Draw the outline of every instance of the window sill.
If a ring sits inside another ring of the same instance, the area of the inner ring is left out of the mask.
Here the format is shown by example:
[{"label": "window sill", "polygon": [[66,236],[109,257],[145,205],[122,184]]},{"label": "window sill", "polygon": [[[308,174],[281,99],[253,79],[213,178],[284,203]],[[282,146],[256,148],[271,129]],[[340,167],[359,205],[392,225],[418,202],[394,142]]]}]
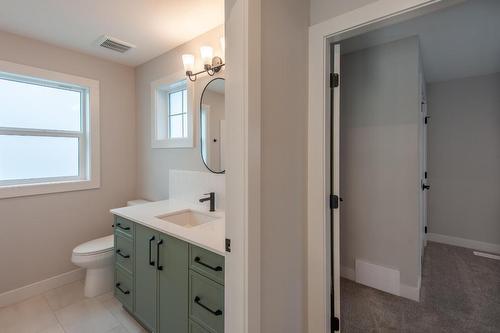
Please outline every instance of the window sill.
[{"label": "window sill", "polygon": [[156,140],[152,139],[152,148],[154,149],[171,148],[192,148],[194,147],[193,140],[192,138],[179,138],[181,139],[176,139]]},{"label": "window sill", "polygon": [[100,188],[100,182],[97,178],[92,180],[65,181],[46,183],[24,184],[16,185],[0,186],[0,199],[12,198],[16,197],[29,196],[57,193],[65,192],[86,190]]}]

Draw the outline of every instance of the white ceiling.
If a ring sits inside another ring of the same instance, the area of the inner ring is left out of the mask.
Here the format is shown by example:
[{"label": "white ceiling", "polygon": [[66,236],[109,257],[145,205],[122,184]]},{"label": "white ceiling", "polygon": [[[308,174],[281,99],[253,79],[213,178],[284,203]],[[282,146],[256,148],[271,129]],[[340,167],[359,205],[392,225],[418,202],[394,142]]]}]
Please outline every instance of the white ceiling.
[{"label": "white ceiling", "polygon": [[[81,0],[0,0],[0,30],[6,31],[47,42],[132,66],[139,65],[224,23],[224,0]],[[104,34],[112,36],[138,46],[123,55],[95,45],[96,41]]]},{"label": "white ceiling", "polygon": [[467,2],[419,17],[346,40],[341,43],[342,52],[346,53],[411,36],[418,35],[420,42],[420,49],[426,81],[431,82],[445,81],[453,79],[494,73],[500,71],[500,0],[468,0]]}]

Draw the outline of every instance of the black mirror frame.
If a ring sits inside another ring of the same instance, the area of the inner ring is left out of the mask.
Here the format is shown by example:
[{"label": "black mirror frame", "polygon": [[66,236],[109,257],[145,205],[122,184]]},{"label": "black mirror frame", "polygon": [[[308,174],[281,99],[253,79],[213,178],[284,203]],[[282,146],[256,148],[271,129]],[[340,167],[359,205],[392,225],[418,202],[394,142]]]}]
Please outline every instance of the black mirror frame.
[{"label": "black mirror frame", "polygon": [[213,81],[218,80],[224,80],[225,82],[225,78],[221,77],[216,77],[218,78],[214,78],[207,83],[204,88],[200,97],[199,114],[199,129],[200,129],[199,133],[200,141],[199,139],[200,145],[200,156],[202,161],[207,169],[211,172],[215,174],[225,174],[226,170],[219,171],[215,171],[210,168],[207,164],[203,157],[202,144],[202,124],[201,115],[203,102],[203,98],[204,94],[207,89],[207,88]]}]

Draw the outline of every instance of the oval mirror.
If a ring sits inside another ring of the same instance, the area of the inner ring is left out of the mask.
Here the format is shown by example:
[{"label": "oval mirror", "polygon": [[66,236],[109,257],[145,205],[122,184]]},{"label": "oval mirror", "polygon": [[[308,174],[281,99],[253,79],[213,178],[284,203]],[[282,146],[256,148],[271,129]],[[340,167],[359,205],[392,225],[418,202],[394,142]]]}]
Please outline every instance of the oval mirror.
[{"label": "oval mirror", "polygon": [[225,143],[225,80],[222,78],[215,78],[206,85],[201,96],[200,107],[200,136],[201,156],[204,163],[211,172],[218,173],[225,173],[224,153]]}]

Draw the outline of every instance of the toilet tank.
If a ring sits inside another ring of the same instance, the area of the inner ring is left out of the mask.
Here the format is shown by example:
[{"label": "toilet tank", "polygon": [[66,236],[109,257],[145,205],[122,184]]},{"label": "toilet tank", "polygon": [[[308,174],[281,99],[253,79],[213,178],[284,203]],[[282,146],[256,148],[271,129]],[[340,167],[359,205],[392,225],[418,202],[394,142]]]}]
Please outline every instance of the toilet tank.
[{"label": "toilet tank", "polygon": [[132,200],[127,202],[127,206],[134,206],[143,204],[151,202],[146,200],[140,199],[136,199],[138,200]]}]

